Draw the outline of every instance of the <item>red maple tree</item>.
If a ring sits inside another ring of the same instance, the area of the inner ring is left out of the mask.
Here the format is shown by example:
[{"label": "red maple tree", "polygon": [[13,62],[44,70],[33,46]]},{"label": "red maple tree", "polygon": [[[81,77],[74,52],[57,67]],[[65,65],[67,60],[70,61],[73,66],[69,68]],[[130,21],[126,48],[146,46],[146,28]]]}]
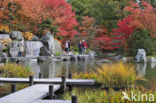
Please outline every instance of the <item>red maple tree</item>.
[{"label": "red maple tree", "polygon": [[133,18],[129,16],[123,19],[124,20],[119,20],[118,23],[118,28],[112,29],[112,33],[108,34],[106,30],[101,28],[102,29],[99,29],[103,31],[99,33],[98,31],[98,37],[96,37],[96,42],[97,42],[100,49],[107,50],[112,50],[123,47],[124,45],[124,50],[128,49],[127,48],[127,41],[130,35],[132,35],[132,33],[133,33],[136,26],[131,24],[131,23],[133,20]]},{"label": "red maple tree", "polygon": [[135,2],[133,2],[132,0],[128,3],[130,4],[123,9],[127,12],[128,12],[131,17],[133,17],[134,21],[133,19],[133,24],[137,26],[138,28],[142,28],[143,29],[148,30],[152,37],[153,36],[154,36],[156,32],[156,28],[155,24],[156,20],[156,12],[155,14],[154,9],[151,5],[144,1],[141,2],[141,4],[139,4]]},{"label": "red maple tree", "polygon": [[53,26],[57,27],[57,31],[59,32],[55,33],[60,36],[64,36],[73,37],[75,33],[76,35],[77,33],[76,29],[75,31],[75,26],[79,25],[76,19],[75,14],[72,10],[72,8],[70,4],[66,3],[66,1],[64,0],[15,0],[20,4],[21,8],[21,9],[19,13],[21,17],[21,21],[22,19],[24,23],[25,21],[29,26],[29,24],[32,25],[31,28],[32,30],[32,27],[35,32],[38,32],[38,28],[37,28],[41,23],[47,19],[50,19],[52,22],[51,26]]},{"label": "red maple tree", "polygon": [[74,31],[74,26],[75,28],[78,24],[77,20],[76,19],[75,13],[72,10],[72,8],[70,4],[66,3],[66,1],[64,0],[44,0],[46,12],[49,18],[53,19],[53,24],[51,25],[58,26],[58,31],[60,31],[56,34],[62,36],[66,36],[73,37],[76,33],[77,35],[77,31],[75,29]]}]

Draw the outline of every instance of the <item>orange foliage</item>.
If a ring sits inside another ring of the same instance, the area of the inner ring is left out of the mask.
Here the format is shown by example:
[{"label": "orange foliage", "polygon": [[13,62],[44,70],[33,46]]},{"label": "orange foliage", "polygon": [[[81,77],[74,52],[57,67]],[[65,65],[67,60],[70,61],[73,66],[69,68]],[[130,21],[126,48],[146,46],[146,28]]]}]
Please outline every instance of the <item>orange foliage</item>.
[{"label": "orange foliage", "polygon": [[125,7],[124,10],[129,12],[130,13],[130,17],[131,15],[134,19],[135,20],[131,23],[134,24],[137,26],[137,27],[145,29],[149,31],[151,35],[151,36],[155,36],[154,35],[156,32],[156,23],[155,25],[156,19],[156,12],[155,14],[154,9],[151,5],[144,1],[141,2],[141,5],[138,4],[138,3],[131,1],[130,1],[128,6]]}]

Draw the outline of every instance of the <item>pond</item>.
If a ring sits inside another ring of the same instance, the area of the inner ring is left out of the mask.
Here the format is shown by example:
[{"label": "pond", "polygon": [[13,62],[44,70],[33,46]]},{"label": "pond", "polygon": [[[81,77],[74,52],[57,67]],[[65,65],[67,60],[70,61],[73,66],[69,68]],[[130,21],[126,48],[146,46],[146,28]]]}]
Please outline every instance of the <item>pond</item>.
[{"label": "pond", "polygon": [[[87,72],[91,70],[93,70],[99,65],[96,63],[96,59],[94,60],[86,60],[71,62],[73,61],[61,61],[63,62],[50,61],[41,63],[33,62],[28,61],[22,64],[22,65],[31,67],[32,69],[35,73],[35,77],[38,78],[40,72],[41,73],[43,74],[43,78],[53,78],[58,77],[65,76],[67,77],[69,73],[76,73],[83,72]],[[152,64],[148,62],[146,63],[139,63],[129,62],[131,63],[135,65],[136,65],[136,70],[138,75],[142,75],[144,77],[149,81],[145,82],[139,81],[138,80],[137,85],[141,85],[147,88],[156,88],[156,63],[152,63]]]}]

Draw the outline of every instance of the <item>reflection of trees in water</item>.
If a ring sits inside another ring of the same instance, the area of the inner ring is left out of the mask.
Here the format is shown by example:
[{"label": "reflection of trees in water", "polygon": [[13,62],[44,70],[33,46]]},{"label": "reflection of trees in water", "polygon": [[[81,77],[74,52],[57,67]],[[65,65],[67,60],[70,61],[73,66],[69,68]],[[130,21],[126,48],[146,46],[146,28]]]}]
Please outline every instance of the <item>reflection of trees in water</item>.
[{"label": "reflection of trees in water", "polygon": [[142,85],[148,89],[156,89],[156,74],[155,76],[156,72],[156,67],[154,67],[152,63],[146,62],[148,63],[143,63],[137,64],[137,72],[138,74],[142,74],[142,76],[143,76],[149,81],[145,82],[146,81],[141,82]]},{"label": "reflection of trees in water", "polygon": [[40,66],[36,63],[38,62],[27,62],[23,65],[26,66],[30,66],[28,67],[32,68],[32,70],[34,73],[34,77],[37,78],[39,77],[40,70]]},{"label": "reflection of trees in water", "polygon": [[137,74],[140,75],[145,76],[146,72],[146,68],[147,64],[145,63],[138,63],[136,64],[137,66]]},{"label": "reflection of trees in water", "polygon": [[156,68],[156,63],[150,63],[151,69],[152,69]]},{"label": "reflection of trees in water", "polygon": [[29,66],[32,68],[33,68],[33,70],[35,73],[35,77],[38,78],[38,74],[41,72],[43,74],[43,78],[51,78],[65,76],[67,77],[69,73],[73,73],[86,72],[91,69],[94,68],[95,64],[94,66],[94,61],[90,60],[83,60],[79,61],[71,61],[55,62],[51,62],[35,63],[29,62],[26,64],[27,63],[23,64]]}]

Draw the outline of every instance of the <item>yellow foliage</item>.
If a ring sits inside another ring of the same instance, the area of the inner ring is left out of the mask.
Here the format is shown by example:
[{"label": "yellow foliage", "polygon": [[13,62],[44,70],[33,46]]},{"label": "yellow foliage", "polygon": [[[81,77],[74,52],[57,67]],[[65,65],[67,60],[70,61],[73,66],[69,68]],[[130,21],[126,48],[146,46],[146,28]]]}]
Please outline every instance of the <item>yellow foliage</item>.
[{"label": "yellow foliage", "polygon": [[0,44],[1,42],[4,46],[5,45],[9,43],[13,41],[9,38],[5,39],[0,39]]},{"label": "yellow foliage", "polygon": [[34,35],[35,34],[28,32],[24,32],[26,33],[23,33],[24,38],[27,40],[31,40]]},{"label": "yellow foliage", "polygon": [[10,63],[0,66],[0,69],[1,73],[0,73],[2,77],[27,77],[33,74],[34,73],[30,71],[32,70],[28,67],[24,67],[20,65],[11,63]]},{"label": "yellow foliage", "polygon": [[9,32],[10,31],[8,26],[0,25],[0,29],[1,33],[2,31]]},{"label": "yellow foliage", "polygon": [[57,40],[61,46],[61,41],[56,38],[54,39]]},{"label": "yellow foliage", "polygon": [[119,87],[124,86],[126,87],[131,85],[135,83],[136,80],[145,80],[144,78],[136,75],[136,71],[134,66],[129,64],[125,64],[121,62],[117,63],[109,64],[104,64],[100,67],[96,68],[96,71],[87,73],[83,73],[75,74],[73,76],[74,78],[91,79],[96,79],[96,81],[101,83],[105,86],[112,87],[116,86]]}]

